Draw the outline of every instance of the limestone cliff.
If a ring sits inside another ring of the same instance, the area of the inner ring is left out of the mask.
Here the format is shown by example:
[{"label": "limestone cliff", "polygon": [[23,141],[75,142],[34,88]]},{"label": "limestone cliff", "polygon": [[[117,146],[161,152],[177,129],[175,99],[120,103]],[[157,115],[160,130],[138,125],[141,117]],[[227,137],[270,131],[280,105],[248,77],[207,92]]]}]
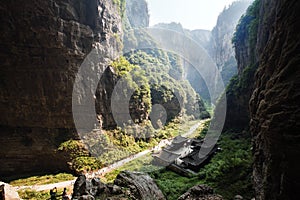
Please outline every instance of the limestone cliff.
[{"label": "limestone cliff", "polygon": [[[39,0],[28,2],[14,0],[0,2],[1,18],[0,42],[2,47],[0,53],[2,59],[0,93],[1,108],[0,126],[1,124],[0,159],[1,167],[0,176],[4,177],[35,172],[67,170],[67,165],[55,152],[59,144],[64,141],[77,136],[74,127],[72,112],[72,93],[75,76],[83,60],[95,45],[101,53],[101,63],[95,68],[95,72],[103,72],[103,70],[115,56],[119,54],[121,47],[115,36],[122,32],[119,10],[111,1],[101,0],[80,1],[58,0],[45,1]],[[104,100],[102,108],[108,108]],[[106,95],[99,98],[105,100]],[[105,86],[99,89],[106,90]]]},{"label": "limestone cliff", "polygon": [[254,185],[256,192],[256,199],[260,200],[269,199],[299,199],[300,178],[298,157],[300,157],[299,148],[299,123],[300,119],[298,102],[299,100],[300,71],[298,67],[300,63],[299,54],[300,45],[299,41],[300,35],[298,31],[300,26],[300,18],[299,13],[300,5],[299,1],[277,0],[256,0],[253,5],[249,8],[247,14],[242,18],[235,34],[234,42],[239,71],[239,75],[232,80],[227,90],[228,110],[225,128],[241,130],[246,128],[250,122],[250,129],[253,139],[254,166],[253,175]]},{"label": "limestone cliff", "polygon": [[221,73],[224,85],[227,85],[232,76],[234,76],[237,72],[237,64],[235,59],[235,55],[232,43],[232,38],[235,31],[235,28],[239,21],[242,15],[245,14],[246,10],[252,1],[250,0],[245,0],[243,1],[238,1],[234,2],[229,6],[224,8],[218,17],[217,23],[211,32],[212,35],[210,43],[210,49],[208,49],[209,52],[216,64]]},{"label": "limestone cliff", "polygon": [[300,25],[300,2],[296,0],[261,0],[257,47],[257,52],[259,56],[259,66],[255,78],[254,91],[252,95],[250,103],[251,121],[250,127],[254,140],[254,173],[253,173],[256,192],[256,199],[270,199],[274,200],[281,199],[299,199],[300,175],[300,166],[299,162],[300,154],[299,148],[300,112],[299,105],[300,71],[299,67],[300,63],[300,35],[299,31]]},{"label": "limestone cliff", "polygon": [[143,27],[148,27],[149,25],[149,21],[150,17],[148,12],[148,5],[146,1],[144,0],[126,0],[126,16],[131,26],[132,27],[136,28]]}]

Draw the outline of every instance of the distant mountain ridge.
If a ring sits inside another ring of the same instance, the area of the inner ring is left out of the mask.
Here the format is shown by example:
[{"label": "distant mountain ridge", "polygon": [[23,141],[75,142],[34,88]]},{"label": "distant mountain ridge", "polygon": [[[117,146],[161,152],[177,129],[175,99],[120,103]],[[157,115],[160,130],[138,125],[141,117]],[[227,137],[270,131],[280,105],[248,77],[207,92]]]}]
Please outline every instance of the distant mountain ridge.
[{"label": "distant mountain ridge", "polygon": [[[222,77],[225,87],[229,82],[229,81],[237,72],[237,65],[234,51],[232,43],[232,39],[235,31],[235,28],[238,23],[240,18],[245,12],[248,6],[251,4],[252,0],[245,0],[243,1],[237,1],[233,3],[229,6],[224,8],[224,9],[220,14],[218,18],[216,26],[214,27],[212,31],[199,29],[195,30],[190,30],[186,29],[179,23],[171,22],[173,23],[160,23],[153,26],[155,28],[161,28],[179,32],[192,39],[203,48],[215,63]],[[189,81],[193,87],[196,92],[203,98],[207,101],[210,101],[210,96],[208,88],[203,79],[194,67],[187,62],[185,62],[184,66],[185,76]],[[216,85],[218,84],[216,79]]]}]

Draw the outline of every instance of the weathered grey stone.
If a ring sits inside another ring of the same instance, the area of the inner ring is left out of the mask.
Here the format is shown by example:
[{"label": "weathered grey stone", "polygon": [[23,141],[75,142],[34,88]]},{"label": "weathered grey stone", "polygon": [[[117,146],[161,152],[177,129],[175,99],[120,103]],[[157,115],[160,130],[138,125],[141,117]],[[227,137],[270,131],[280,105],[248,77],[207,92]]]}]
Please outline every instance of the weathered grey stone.
[{"label": "weathered grey stone", "polygon": [[10,185],[6,183],[0,181],[0,199],[7,200],[20,200],[20,198],[16,190]]},{"label": "weathered grey stone", "polygon": [[119,174],[113,184],[105,184],[101,183],[98,179],[87,179],[83,176],[78,177],[74,185],[73,194],[73,199],[79,199],[91,195],[98,199],[125,199],[148,200],[164,200],[165,198],[162,193],[153,180],[150,176],[143,173],[135,172],[130,172],[124,171]]},{"label": "weathered grey stone", "polygon": [[213,193],[213,189],[211,187],[204,185],[198,185],[191,188],[185,193],[178,198],[178,200],[222,200],[223,198],[219,195],[217,195]]}]

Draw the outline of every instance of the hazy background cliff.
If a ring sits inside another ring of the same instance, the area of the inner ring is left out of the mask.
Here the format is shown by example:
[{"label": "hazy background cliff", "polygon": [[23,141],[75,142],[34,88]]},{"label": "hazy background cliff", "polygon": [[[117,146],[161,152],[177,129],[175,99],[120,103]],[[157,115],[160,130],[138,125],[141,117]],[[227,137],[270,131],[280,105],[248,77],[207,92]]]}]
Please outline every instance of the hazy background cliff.
[{"label": "hazy background cliff", "polygon": [[[218,19],[216,24],[212,30],[190,30],[186,29],[179,23],[161,23],[154,26],[156,28],[162,28],[172,30],[180,33],[192,39],[201,47],[205,50],[215,64],[219,71],[221,75],[225,87],[229,82],[229,81],[233,76],[237,74],[238,70],[233,47],[232,40],[235,30],[240,18],[245,12],[248,7],[252,1],[245,0],[247,1],[237,1],[228,6],[224,8],[222,12],[219,14]],[[187,62],[184,63],[185,76],[189,81],[197,93],[198,92],[208,103],[211,99],[208,89],[207,83],[203,79],[194,66]],[[219,83],[215,83],[216,85]]]}]

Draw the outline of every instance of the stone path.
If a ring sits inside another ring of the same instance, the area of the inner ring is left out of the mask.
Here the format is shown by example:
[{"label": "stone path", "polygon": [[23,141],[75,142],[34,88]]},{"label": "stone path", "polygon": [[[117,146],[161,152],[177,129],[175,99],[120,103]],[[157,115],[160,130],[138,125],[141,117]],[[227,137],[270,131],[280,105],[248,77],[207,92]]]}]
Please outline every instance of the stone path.
[{"label": "stone path", "polygon": [[[92,178],[98,176],[103,176],[111,171],[120,167],[129,162],[133,160],[141,157],[153,151],[154,150],[158,150],[167,145],[171,143],[171,140],[165,139],[167,140],[161,140],[159,144],[151,149],[146,150],[121,160],[114,163],[95,172],[87,174],[85,175],[89,178]],[[13,187],[17,190],[24,189],[29,189],[38,191],[49,190],[55,188],[53,187],[60,188],[69,187],[74,185],[76,179],[72,180],[57,183],[42,185],[22,186],[17,186]],[[203,120],[198,123],[192,126],[187,133],[183,134],[181,135],[185,137],[186,137],[190,135],[201,125],[207,121],[208,120]]]}]

